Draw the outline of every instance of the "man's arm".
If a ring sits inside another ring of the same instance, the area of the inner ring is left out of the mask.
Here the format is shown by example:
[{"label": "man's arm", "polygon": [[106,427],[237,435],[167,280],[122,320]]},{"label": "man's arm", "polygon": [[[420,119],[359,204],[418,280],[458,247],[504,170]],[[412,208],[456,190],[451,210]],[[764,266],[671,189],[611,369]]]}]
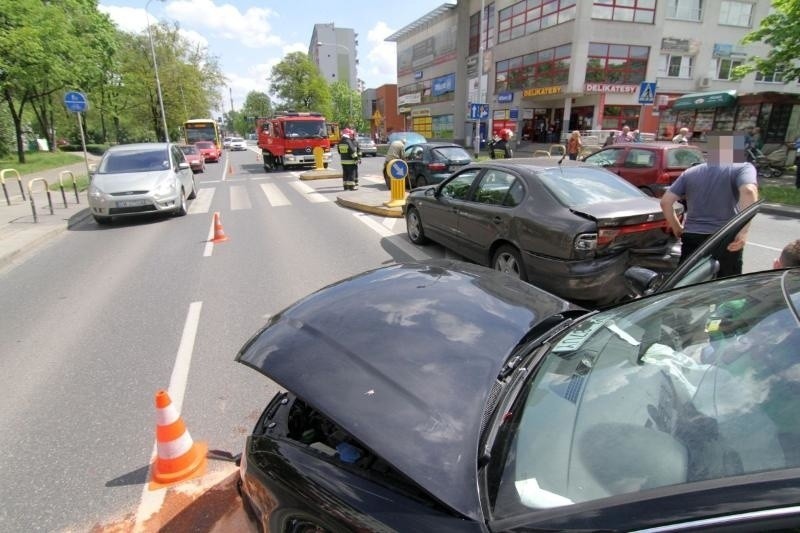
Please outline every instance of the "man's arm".
[{"label": "man's arm", "polygon": [[[757,185],[750,183],[744,183],[738,187],[739,197],[738,207],[740,212],[758,200],[758,190]],[[734,252],[741,250],[745,245],[750,225],[748,222],[740,231],[733,240],[727,245],[727,250]]]},{"label": "man's arm", "polygon": [[680,197],[671,191],[667,190],[662,197],[660,201],[660,206],[666,220],[674,235],[678,238],[682,237],[683,230],[683,226],[677,217],[674,207],[674,203],[681,199]]}]

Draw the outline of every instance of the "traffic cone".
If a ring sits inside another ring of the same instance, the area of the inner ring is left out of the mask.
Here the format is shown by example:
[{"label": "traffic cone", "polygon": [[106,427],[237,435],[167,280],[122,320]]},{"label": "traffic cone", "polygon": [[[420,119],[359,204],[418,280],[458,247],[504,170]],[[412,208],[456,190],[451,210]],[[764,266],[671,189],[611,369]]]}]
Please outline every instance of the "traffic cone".
[{"label": "traffic cone", "polygon": [[231,163],[229,163],[228,166],[228,174],[231,175],[234,173],[233,167]]},{"label": "traffic cone", "polygon": [[194,443],[180,415],[172,404],[168,391],[160,390],[156,393],[155,400],[157,415],[156,437],[157,443],[157,456],[151,467],[151,480],[148,489],[153,490],[202,475],[205,471],[206,463],[207,445],[203,443]]},{"label": "traffic cone", "polygon": [[214,236],[211,242],[217,243],[227,241],[228,239],[224,232],[220,219],[219,212],[214,212]]}]

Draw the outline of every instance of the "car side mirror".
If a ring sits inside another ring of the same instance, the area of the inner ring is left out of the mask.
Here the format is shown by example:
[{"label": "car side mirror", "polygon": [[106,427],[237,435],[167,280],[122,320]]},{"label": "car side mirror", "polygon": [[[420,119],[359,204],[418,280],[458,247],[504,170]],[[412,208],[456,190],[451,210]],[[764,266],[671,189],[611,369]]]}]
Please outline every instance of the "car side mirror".
[{"label": "car side mirror", "polygon": [[434,196],[432,197],[438,198],[440,194],[440,191],[439,187],[434,187],[436,188],[431,188],[426,190],[425,192],[425,196]]},{"label": "car side mirror", "polygon": [[659,276],[657,272],[641,267],[634,266],[629,268],[624,272],[625,281],[636,297],[640,297],[651,293],[656,289]]},{"label": "car side mirror", "polygon": [[185,170],[190,168],[190,166],[188,162],[180,162],[178,166],[179,169],[181,170]]}]

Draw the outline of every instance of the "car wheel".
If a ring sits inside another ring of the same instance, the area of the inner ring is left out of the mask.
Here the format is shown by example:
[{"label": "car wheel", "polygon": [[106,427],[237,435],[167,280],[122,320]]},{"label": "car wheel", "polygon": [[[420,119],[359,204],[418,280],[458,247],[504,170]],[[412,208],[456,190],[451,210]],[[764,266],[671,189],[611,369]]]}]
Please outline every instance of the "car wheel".
[{"label": "car wheel", "polygon": [[185,191],[182,187],[181,189],[180,196],[180,204],[175,213],[177,217],[178,216],[184,216],[188,213]]},{"label": "car wheel", "polygon": [[773,168],[771,170],[771,177],[776,178],[781,177],[783,174],[783,169]]},{"label": "car wheel", "polygon": [[492,267],[496,270],[510,274],[524,281],[528,281],[520,255],[516,248],[509,245],[501,245],[496,251],[493,257],[492,263]]},{"label": "car wheel", "polygon": [[197,195],[196,192],[196,185],[195,180],[193,175],[192,178],[192,187],[191,192],[188,198],[189,199],[195,199]]},{"label": "car wheel", "polygon": [[406,214],[406,223],[408,236],[412,243],[419,245],[429,242],[429,239],[425,236],[421,218],[417,209],[413,207],[408,207]]},{"label": "car wheel", "polygon": [[419,187],[424,186],[428,184],[426,178],[422,175],[418,175],[415,180],[415,184],[414,185],[415,187]]},{"label": "car wheel", "polygon": [[110,224],[112,220],[111,217],[103,216],[93,215],[93,217],[96,223],[102,225],[106,225]]}]

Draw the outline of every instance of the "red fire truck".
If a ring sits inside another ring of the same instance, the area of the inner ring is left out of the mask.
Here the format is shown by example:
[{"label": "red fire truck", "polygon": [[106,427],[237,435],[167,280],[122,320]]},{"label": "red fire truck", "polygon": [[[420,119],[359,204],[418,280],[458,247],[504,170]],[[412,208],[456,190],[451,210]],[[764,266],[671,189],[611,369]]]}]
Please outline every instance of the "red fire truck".
[{"label": "red fire truck", "polygon": [[315,162],[313,151],[315,147],[323,147],[323,164],[326,169],[331,159],[330,144],[325,119],[321,114],[312,112],[284,112],[269,118],[256,118],[256,129],[258,137],[258,145],[262,152],[263,164],[266,171],[270,171],[301,166],[313,166]]}]

